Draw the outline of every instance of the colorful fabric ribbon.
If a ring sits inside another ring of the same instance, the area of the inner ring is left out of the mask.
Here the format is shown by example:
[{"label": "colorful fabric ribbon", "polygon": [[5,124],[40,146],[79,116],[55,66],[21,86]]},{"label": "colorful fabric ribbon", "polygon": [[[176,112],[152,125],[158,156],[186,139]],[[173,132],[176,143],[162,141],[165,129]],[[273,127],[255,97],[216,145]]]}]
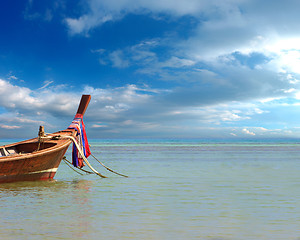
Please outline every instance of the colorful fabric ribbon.
[{"label": "colorful fabric ribbon", "polygon": [[[78,144],[81,148],[86,158],[88,158],[91,154],[89,146],[87,137],[86,135],[85,126],[83,122],[83,118],[82,114],[76,114],[71,124],[68,128],[69,129],[75,129],[77,132],[76,140]],[[72,157],[72,164],[76,167],[82,168],[82,167],[86,165],[84,164],[83,159],[80,154],[74,143],[73,142]]]}]

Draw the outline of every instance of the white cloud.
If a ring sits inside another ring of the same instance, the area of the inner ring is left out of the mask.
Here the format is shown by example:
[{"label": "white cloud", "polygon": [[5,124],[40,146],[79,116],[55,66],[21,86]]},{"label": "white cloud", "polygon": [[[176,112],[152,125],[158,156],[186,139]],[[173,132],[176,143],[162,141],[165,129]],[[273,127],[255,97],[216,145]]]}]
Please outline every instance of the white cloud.
[{"label": "white cloud", "polygon": [[93,128],[107,128],[107,126],[105,125],[98,124],[94,124],[90,127]]},{"label": "white cloud", "polygon": [[[206,1],[190,0],[187,5],[186,2],[177,0],[172,1],[168,0],[163,1],[157,0],[147,1],[149,0],[91,0],[87,2],[89,8],[87,12],[78,18],[67,18],[66,22],[69,28],[70,33],[73,34],[88,33],[90,29],[100,26],[104,23],[108,21],[112,21],[120,19],[128,13],[163,13],[163,12],[176,15],[177,16],[182,16],[187,14],[191,14],[195,15],[213,7],[216,0],[212,1]],[[232,1],[226,1],[226,3],[230,3]]]},{"label": "white cloud", "polygon": [[[249,0],[239,1],[235,0],[217,1],[191,1],[187,4],[181,1],[151,1],[141,0],[137,1],[125,0],[100,1],[93,0],[88,3],[89,10],[77,19],[70,19],[76,21],[76,26],[69,25],[71,31],[78,33],[87,33],[92,29],[99,26],[103,23],[102,18],[109,15],[109,20],[119,20],[128,13],[148,14],[149,17],[161,13],[168,15],[175,22],[181,16],[189,15],[199,21],[192,34],[185,39],[178,39],[175,34],[167,35],[158,39],[147,40],[135,45],[111,51],[101,49],[99,62],[104,65],[110,64],[117,68],[135,67],[136,73],[157,76],[157,80],[173,81],[193,83],[190,87],[195,90],[188,99],[198,102],[202,100],[203,88],[200,83],[207,83],[210,87],[205,96],[209,99],[219,94],[218,102],[223,102],[235,100],[240,101],[247,99],[274,99],[292,95],[291,89],[297,89],[300,85],[298,79],[300,59],[298,44],[300,36],[287,34],[296,26],[290,23],[291,18],[296,20],[300,17],[292,10],[288,21],[281,18],[281,23],[268,11],[257,10],[257,6],[266,10],[268,4],[262,4],[258,1]],[[170,49],[170,53],[161,58],[154,48],[158,46]],[[299,3],[289,2],[283,7],[293,10]],[[274,4],[271,8],[272,13],[276,12],[283,4]],[[248,62],[244,63],[236,57],[236,52]],[[252,54],[257,54],[266,60],[259,61]],[[285,25],[286,34],[280,34],[283,30]],[[269,17],[276,23],[269,21]],[[195,94],[198,89],[200,94]]]},{"label": "white cloud", "polygon": [[125,68],[129,66],[129,61],[125,59],[124,60],[124,55],[122,51],[120,50],[116,50],[118,51],[115,51],[111,53],[110,52],[109,58],[111,61],[114,67],[121,68]]},{"label": "white cloud", "polygon": [[67,18],[66,21],[70,29],[71,34],[75,34],[80,33],[84,30],[85,26],[86,25],[84,19],[83,21],[83,17],[78,18],[80,19],[75,19]]},{"label": "white cloud", "polygon": [[255,133],[248,130],[249,129],[244,128],[243,130],[243,134],[244,132],[245,134],[255,136],[256,134]]},{"label": "white cloud", "polygon": [[35,100],[34,98],[30,96],[31,92],[31,90],[27,88],[14,85],[11,84],[7,81],[0,79],[0,100],[2,107],[15,108],[17,104],[18,105],[25,107],[26,107],[27,103],[28,105],[35,104]]},{"label": "white cloud", "polygon": [[[165,1],[155,0],[151,1],[145,0],[92,0],[87,2],[87,11],[77,18],[67,18],[66,22],[72,34],[78,34],[82,33],[87,34],[92,29],[99,26],[108,21],[119,20],[129,13],[150,14],[154,15],[162,13],[175,18],[188,15],[198,19],[199,23],[194,35],[189,37],[186,41],[168,41],[173,45],[182,50],[187,57],[183,59],[182,57],[174,56],[164,64],[174,64],[178,66],[192,65],[197,61],[211,61],[222,56],[227,56],[235,52],[240,52],[244,54],[249,54],[253,52],[259,52],[269,57],[273,57],[270,67],[276,66],[277,71],[283,70],[299,73],[300,54],[298,45],[300,36],[296,34],[292,35],[298,27],[296,23],[300,20],[299,13],[294,10],[300,8],[300,3],[293,1],[288,1],[283,4],[278,4],[278,0],[273,4],[268,4],[268,1],[263,3],[257,0],[231,0],[217,1],[219,0],[205,1],[191,0],[187,3],[181,0]],[[111,57],[116,67],[121,67],[128,66],[128,61],[123,62],[119,52],[114,52]],[[278,16],[277,12],[282,12],[283,9],[290,14],[283,14]]]},{"label": "white cloud", "polygon": [[50,80],[46,80],[45,82],[44,80],[44,85],[43,86],[38,89],[40,90],[45,89],[46,88],[54,82],[55,81]]},{"label": "white cloud", "polygon": [[[51,82],[47,82],[44,86],[36,91],[30,89],[25,87],[21,87],[17,85],[13,85],[8,81],[0,79],[0,106],[5,108],[11,111],[17,112],[21,114],[26,114],[35,115],[39,113],[52,112],[61,114],[70,112],[70,106],[76,97],[75,94],[69,93],[62,93],[56,88],[53,89],[54,91],[47,87]],[[60,105],[55,104],[56,102],[60,102]]]},{"label": "white cloud", "polygon": [[179,68],[180,68],[188,66],[192,66],[195,65],[196,62],[192,60],[189,59],[179,58],[175,56],[172,56],[171,58],[161,64],[161,67]]},{"label": "white cloud", "polygon": [[108,15],[97,14],[97,12],[91,14],[93,15],[84,15],[77,19],[67,18],[65,20],[69,28],[70,32],[70,34],[79,34],[83,32],[88,35],[88,31],[92,28],[96,26],[100,25],[108,21],[112,20],[112,16]]},{"label": "white cloud", "polygon": [[8,125],[0,124],[0,128],[7,129],[17,129],[22,128],[20,126]]},{"label": "white cloud", "polygon": [[[173,90],[153,89],[148,86],[126,85],[122,87],[101,89],[89,86],[83,87],[81,92],[71,92],[61,89],[58,93],[49,86],[42,89],[34,90],[14,85],[5,80],[0,80],[0,108],[5,109],[6,113],[0,113],[1,128],[7,132],[1,132],[0,136],[19,137],[17,130],[22,129],[22,134],[36,134],[39,125],[47,125],[47,131],[56,131],[66,128],[74,115],[76,111],[81,93],[92,95],[92,99],[85,117],[88,122],[87,129],[93,129],[91,133],[92,137],[97,137],[152,136],[184,136],[188,137],[195,136],[215,137],[242,136],[281,136],[283,130],[274,131],[266,130],[263,122],[255,128],[242,127],[254,118],[268,113],[268,109],[265,109],[265,104],[276,104],[276,100],[267,103],[246,101],[241,102],[235,101],[229,101],[225,104],[208,100],[210,94],[202,96],[196,88],[195,97],[186,89]],[[239,126],[240,130],[233,131],[233,126]],[[8,89],[7,93],[1,89]],[[187,98],[191,98],[191,103]],[[13,90],[14,94],[9,93]]]},{"label": "white cloud", "polygon": [[12,79],[13,80],[17,80],[18,78],[16,76],[12,75],[10,75],[8,79],[11,80]]},{"label": "white cloud", "polygon": [[[224,106],[207,107],[197,108],[188,108],[171,103],[162,103],[163,99],[171,92],[162,90],[154,89],[144,86],[142,88],[135,85],[127,85],[123,87],[103,89],[95,88],[87,86],[82,90],[82,93],[87,93],[92,95],[92,100],[86,115],[90,122],[93,129],[98,129],[109,132],[133,132],[154,130],[158,132],[164,131],[164,126],[172,127],[190,121],[194,124],[201,122],[205,124],[218,124],[223,121],[239,121],[248,117],[246,116],[240,116],[241,112],[236,110],[224,109]],[[42,89],[34,90],[14,85],[4,80],[0,80],[1,91],[0,98],[0,107],[6,109],[6,113],[0,114],[1,124],[1,129],[19,130],[17,128],[28,129],[23,131],[37,132],[31,126],[35,128],[39,125],[46,125],[49,130],[53,129],[58,130],[67,126],[60,126],[60,124],[66,124],[65,119],[71,119],[75,113],[81,93],[71,93],[66,91],[53,92],[49,86]],[[8,91],[3,91],[3,89],[8,89]],[[10,94],[12,90],[15,94]]]}]

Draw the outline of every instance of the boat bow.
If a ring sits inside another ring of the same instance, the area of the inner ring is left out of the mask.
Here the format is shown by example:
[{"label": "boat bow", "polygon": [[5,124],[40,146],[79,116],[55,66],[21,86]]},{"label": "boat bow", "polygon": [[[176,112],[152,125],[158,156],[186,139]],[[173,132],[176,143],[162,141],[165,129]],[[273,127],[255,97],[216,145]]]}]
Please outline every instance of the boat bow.
[{"label": "boat bow", "polygon": [[[78,129],[68,128],[64,130],[50,134],[45,135],[42,127],[40,128],[39,137],[11,144],[5,145],[0,147],[0,183],[8,182],[42,180],[53,179],[60,163],[73,139],[78,139]],[[91,98],[91,95],[83,95],[80,102],[76,115],[82,118],[87,108]]]}]

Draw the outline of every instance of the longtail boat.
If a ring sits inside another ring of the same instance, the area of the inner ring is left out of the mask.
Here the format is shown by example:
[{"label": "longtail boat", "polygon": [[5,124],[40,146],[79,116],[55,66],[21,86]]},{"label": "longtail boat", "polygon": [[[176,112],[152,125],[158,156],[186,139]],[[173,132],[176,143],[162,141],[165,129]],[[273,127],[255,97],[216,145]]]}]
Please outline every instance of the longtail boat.
[{"label": "longtail boat", "polygon": [[[0,146],[0,183],[14,182],[19,181],[32,181],[53,179],[54,176],[69,146],[72,142],[78,147],[78,140],[79,130],[75,127],[70,127],[64,130],[49,134],[46,135],[42,126],[41,126],[37,137],[32,139],[27,140],[11,144]],[[82,120],[82,118],[87,108],[91,98],[91,95],[82,95],[82,97],[76,114],[71,126],[76,119]],[[82,149],[78,151],[82,154]]]}]

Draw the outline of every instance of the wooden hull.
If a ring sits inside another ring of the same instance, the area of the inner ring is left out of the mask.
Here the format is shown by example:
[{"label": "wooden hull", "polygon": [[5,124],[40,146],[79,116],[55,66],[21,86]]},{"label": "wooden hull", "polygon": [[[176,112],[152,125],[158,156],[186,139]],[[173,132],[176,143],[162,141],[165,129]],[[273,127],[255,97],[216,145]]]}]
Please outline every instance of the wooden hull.
[{"label": "wooden hull", "polygon": [[[0,157],[0,183],[4,183],[20,181],[29,181],[44,180],[53,179],[60,163],[66,152],[68,148],[71,143],[71,139],[47,140],[39,144],[37,138],[5,146],[6,149],[15,149],[16,153],[9,156],[4,157]],[[76,130],[66,130],[50,135],[70,136],[74,136]]]}]

